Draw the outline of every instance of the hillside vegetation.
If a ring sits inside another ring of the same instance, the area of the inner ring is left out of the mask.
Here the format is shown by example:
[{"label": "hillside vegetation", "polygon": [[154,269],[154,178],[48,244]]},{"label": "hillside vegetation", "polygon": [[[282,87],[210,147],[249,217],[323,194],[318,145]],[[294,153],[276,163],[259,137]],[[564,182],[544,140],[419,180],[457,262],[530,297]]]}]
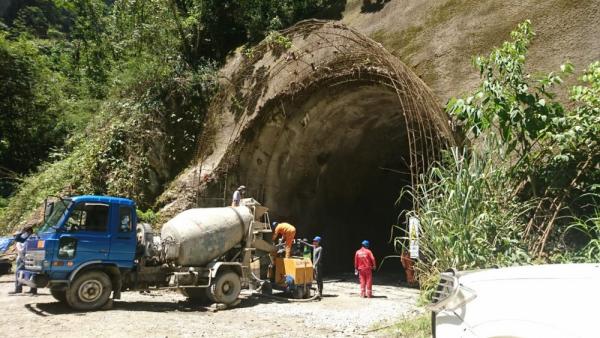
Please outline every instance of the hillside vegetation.
[{"label": "hillside vegetation", "polygon": [[207,103],[217,86],[216,71],[231,50],[243,44],[259,42],[271,31],[286,27],[303,18],[318,16],[335,18],[339,16],[338,1],[296,1],[176,0],[170,1],[31,0],[10,2],[3,10],[4,16],[0,25],[0,51],[2,66],[0,94],[3,98],[0,109],[2,134],[0,138],[0,226],[11,228],[26,218],[42,201],[46,195],[95,193],[134,197],[142,209],[153,207],[156,198],[195,154]]},{"label": "hillside vegetation", "polygon": [[[485,57],[476,57],[474,64],[481,78],[480,86],[470,96],[450,99],[446,110],[461,130],[469,145],[448,149],[446,158],[420,177],[419,183],[405,191],[415,201],[415,210],[407,213],[421,219],[421,259],[417,264],[422,285],[427,291],[433,290],[440,272],[453,268],[464,270],[537,262],[600,262],[600,185],[600,61],[593,62],[584,72],[576,85],[564,90],[564,78],[572,77],[573,65],[566,63],[558,71],[533,77],[524,71],[528,49],[534,39],[530,21],[524,21],[511,34],[512,40],[504,43]],[[554,92],[562,89],[569,93],[569,101],[563,101]],[[397,239],[399,246],[407,244]]]}]

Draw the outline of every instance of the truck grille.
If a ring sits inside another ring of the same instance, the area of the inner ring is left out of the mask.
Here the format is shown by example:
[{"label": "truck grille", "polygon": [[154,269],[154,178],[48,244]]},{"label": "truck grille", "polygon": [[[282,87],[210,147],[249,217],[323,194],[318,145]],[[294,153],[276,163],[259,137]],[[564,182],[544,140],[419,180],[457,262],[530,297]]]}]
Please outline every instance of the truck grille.
[{"label": "truck grille", "polygon": [[44,258],[45,258],[45,251],[43,250],[34,250],[36,251],[32,251],[26,252],[24,260],[25,269],[34,271],[38,271],[42,270]]}]

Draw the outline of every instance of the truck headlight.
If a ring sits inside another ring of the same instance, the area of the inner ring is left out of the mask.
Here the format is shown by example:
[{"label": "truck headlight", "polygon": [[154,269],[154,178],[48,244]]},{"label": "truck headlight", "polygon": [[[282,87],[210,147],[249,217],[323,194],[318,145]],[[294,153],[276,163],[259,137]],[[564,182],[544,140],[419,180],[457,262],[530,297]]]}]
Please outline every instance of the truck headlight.
[{"label": "truck headlight", "polygon": [[438,312],[449,309],[450,310],[455,309],[468,302],[469,302],[477,297],[475,291],[465,286],[460,284],[459,279],[456,275],[456,271],[450,270],[440,275],[440,281],[432,298],[432,302],[428,307],[429,311]]}]

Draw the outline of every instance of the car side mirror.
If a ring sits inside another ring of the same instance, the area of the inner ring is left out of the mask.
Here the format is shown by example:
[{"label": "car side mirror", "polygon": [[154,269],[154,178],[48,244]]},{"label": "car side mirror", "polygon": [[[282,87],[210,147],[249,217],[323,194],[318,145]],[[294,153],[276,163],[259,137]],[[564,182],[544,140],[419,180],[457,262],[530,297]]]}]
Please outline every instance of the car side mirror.
[{"label": "car side mirror", "polygon": [[46,200],[45,202],[44,215],[44,221],[46,221],[52,213],[54,208],[54,202],[50,202]]}]

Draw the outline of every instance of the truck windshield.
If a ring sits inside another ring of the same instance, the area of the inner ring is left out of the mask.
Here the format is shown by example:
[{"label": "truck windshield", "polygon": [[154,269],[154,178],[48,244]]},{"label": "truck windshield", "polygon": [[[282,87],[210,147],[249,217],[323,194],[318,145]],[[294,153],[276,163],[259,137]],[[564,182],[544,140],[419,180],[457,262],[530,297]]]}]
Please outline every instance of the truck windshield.
[{"label": "truck windshield", "polygon": [[40,229],[37,232],[42,233],[54,232],[61,218],[67,209],[72,200],[69,199],[62,199],[54,203],[54,208],[52,212]]}]

